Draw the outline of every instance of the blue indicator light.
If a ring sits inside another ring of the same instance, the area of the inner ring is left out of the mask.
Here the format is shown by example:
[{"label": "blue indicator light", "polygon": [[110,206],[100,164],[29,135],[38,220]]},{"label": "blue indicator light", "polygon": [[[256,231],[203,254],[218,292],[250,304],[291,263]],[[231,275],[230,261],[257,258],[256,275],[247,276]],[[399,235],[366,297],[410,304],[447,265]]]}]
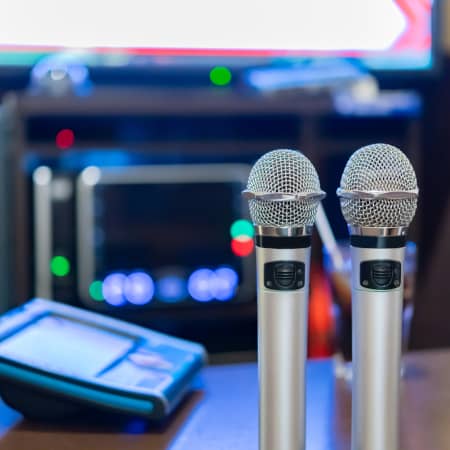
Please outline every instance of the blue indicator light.
[{"label": "blue indicator light", "polygon": [[214,272],[215,276],[210,280],[212,281],[211,290],[212,295],[217,299],[223,301],[227,301],[231,299],[234,295],[238,284],[238,276],[235,270],[227,267],[223,267],[218,269]]},{"label": "blue indicator light", "polygon": [[167,276],[160,279],[157,283],[157,295],[160,300],[164,302],[171,303],[175,303],[180,301],[186,298],[187,292],[186,283],[184,279],[176,276]]},{"label": "blue indicator light", "polygon": [[124,291],[125,283],[127,278],[124,274],[120,273],[112,273],[104,279],[102,287],[102,291],[103,297],[107,303],[113,306],[122,306],[125,302]]},{"label": "blue indicator light", "polygon": [[147,274],[143,272],[135,272],[126,277],[124,284],[124,294],[126,299],[131,303],[135,305],[143,305],[151,301],[153,297],[154,293],[154,284],[152,278]]},{"label": "blue indicator light", "polygon": [[206,269],[198,269],[191,274],[188,280],[188,291],[192,298],[200,302],[207,302],[213,300],[214,297],[211,291],[212,282],[214,282],[215,274],[212,270]]},{"label": "blue indicator light", "polygon": [[147,431],[148,427],[148,421],[144,419],[133,419],[125,425],[125,429],[124,431],[128,434],[141,434]]}]

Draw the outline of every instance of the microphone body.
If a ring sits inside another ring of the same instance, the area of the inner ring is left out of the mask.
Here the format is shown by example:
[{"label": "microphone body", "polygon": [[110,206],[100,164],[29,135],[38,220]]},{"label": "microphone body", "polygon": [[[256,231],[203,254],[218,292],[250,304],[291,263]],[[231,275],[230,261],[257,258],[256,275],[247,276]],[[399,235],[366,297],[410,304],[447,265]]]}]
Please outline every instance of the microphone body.
[{"label": "microphone body", "polygon": [[305,450],[305,368],[307,353],[307,328],[311,238],[312,229],[320,200],[324,197],[316,170],[308,159],[298,151],[281,149],[269,152],[261,157],[255,164],[250,173],[247,188],[242,194],[249,200],[250,214],[255,227],[257,271],[258,337],[259,413],[259,450]]},{"label": "microphone body", "polygon": [[[308,284],[310,265],[310,247],[285,249],[265,248],[256,246],[257,267],[258,335],[258,362],[260,391],[259,396],[259,441],[261,450],[305,450],[305,364],[307,353]],[[275,282],[268,279],[267,268],[270,263],[286,269],[287,275],[272,272],[273,278],[278,278],[281,283],[287,284],[292,270],[300,273],[293,274],[302,287],[279,290],[268,288],[266,283]]]},{"label": "microphone body", "polygon": [[[401,360],[401,340],[403,297],[403,274],[404,248],[367,248],[351,245],[352,272],[352,357],[353,361],[352,396],[352,450],[399,450],[399,399]],[[393,238],[381,238],[387,240]]]},{"label": "microphone body", "polygon": [[337,193],[340,198],[341,208],[350,230],[352,269],[352,365],[353,369],[352,388],[352,450],[399,450],[399,394],[400,388],[403,292],[403,268],[407,230],[414,216],[417,206],[418,191],[416,175],[408,159],[398,148],[385,144],[374,144],[360,149],[353,154],[345,167]]}]

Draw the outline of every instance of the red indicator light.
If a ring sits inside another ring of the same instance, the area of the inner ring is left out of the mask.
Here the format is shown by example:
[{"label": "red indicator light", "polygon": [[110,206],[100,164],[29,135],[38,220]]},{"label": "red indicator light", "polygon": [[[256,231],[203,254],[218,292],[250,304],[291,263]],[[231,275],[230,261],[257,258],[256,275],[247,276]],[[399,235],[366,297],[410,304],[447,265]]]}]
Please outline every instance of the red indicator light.
[{"label": "red indicator light", "polygon": [[242,235],[235,238],[231,240],[231,247],[232,251],[236,256],[243,257],[250,255],[253,251],[254,245],[253,239],[246,236]]},{"label": "red indicator light", "polygon": [[70,148],[74,143],[75,137],[73,131],[69,129],[62,129],[57,133],[56,138],[56,145],[59,149],[64,150]]}]

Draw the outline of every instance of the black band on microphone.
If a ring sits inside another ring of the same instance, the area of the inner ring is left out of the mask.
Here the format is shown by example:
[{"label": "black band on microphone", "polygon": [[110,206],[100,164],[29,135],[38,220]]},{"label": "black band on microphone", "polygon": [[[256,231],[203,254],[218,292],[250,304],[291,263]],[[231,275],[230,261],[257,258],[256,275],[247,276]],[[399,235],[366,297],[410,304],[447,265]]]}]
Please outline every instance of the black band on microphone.
[{"label": "black band on microphone", "polygon": [[307,248],[311,246],[311,236],[283,237],[256,235],[255,240],[256,246],[263,248],[284,249]]},{"label": "black band on microphone", "polygon": [[373,248],[380,249],[397,248],[401,248],[406,246],[406,236],[391,236],[387,237],[368,236],[352,235],[350,238],[350,242],[351,246],[361,248]]}]

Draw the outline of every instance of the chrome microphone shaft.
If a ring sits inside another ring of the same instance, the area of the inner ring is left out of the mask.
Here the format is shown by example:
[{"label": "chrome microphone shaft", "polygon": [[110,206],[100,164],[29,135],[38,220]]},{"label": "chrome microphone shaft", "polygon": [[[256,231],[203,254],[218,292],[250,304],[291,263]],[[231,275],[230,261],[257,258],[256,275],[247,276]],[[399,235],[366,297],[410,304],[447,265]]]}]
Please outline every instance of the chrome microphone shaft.
[{"label": "chrome microphone shaft", "polygon": [[[307,352],[308,284],[304,281],[309,279],[310,255],[310,248],[277,249],[256,247],[258,274],[258,366],[260,391],[259,404],[259,450],[305,450],[305,364]],[[272,262],[282,264],[289,261],[303,263],[304,269],[297,276],[303,286],[298,289],[278,291],[266,287],[265,267]]]},{"label": "chrome microphone shaft", "polygon": [[[352,353],[353,365],[352,392],[352,450],[399,450],[399,401],[403,291],[403,274],[404,248],[386,248],[382,249],[362,248],[351,246],[351,255],[353,271],[352,278]],[[396,285],[393,289],[381,290],[375,286],[363,286],[376,281],[382,285],[391,276]],[[372,273],[362,273],[362,264],[372,265]],[[377,263],[382,269],[376,269]],[[395,270],[401,271],[394,275]]]}]

